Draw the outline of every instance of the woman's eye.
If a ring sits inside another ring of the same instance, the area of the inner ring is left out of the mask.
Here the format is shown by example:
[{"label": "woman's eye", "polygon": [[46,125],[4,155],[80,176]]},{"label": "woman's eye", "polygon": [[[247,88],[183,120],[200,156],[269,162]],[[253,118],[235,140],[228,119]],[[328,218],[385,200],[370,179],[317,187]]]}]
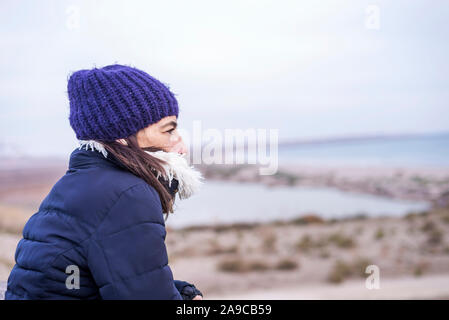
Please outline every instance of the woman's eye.
[{"label": "woman's eye", "polygon": [[172,134],[175,129],[173,129],[175,128],[171,129],[165,132],[171,134]]}]

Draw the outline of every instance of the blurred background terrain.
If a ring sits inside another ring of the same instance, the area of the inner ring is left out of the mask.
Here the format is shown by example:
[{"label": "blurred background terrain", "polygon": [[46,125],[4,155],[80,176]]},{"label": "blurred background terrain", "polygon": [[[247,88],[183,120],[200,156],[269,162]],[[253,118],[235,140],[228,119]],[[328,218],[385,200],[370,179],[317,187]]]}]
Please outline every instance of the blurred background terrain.
[{"label": "blurred background terrain", "polygon": [[[25,223],[67,168],[69,156],[78,143],[68,121],[67,76],[75,70],[116,63],[135,65],[167,83],[176,94],[180,108],[179,126],[188,137],[196,121],[201,121],[203,129],[253,128],[274,129],[279,131],[278,169],[274,175],[260,176],[257,164],[196,164],[207,180],[202,190],[190,199],[176,202],[176,211],[167,221],[167,250],[175,278],[192,282],[209,298],[237,299],[380,298],[449,298],[449,84],[448,1],[404,1],[347,1],[343,4],[332,1],[229,1],[225,2],[141,1],[65,1],[1,1],[0,6],[0,109],[0,282],[6,281],[14,262],[15,249]],[[380,289],[370,291],[365,285],[368,265],[377,265],[380,271]],[[189,146],[205,144],[192,138]]]}]

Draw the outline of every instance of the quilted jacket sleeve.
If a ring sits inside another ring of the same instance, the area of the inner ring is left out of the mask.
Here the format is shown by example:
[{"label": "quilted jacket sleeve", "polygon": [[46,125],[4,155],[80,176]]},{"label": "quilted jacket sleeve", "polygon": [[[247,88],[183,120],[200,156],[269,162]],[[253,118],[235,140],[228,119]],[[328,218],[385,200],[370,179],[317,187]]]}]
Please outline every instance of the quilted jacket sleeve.
[{"label": "quilted jacket sleeve", "polygon": [[93,236],[88,241],[88,265],[93,277],[99,288],[100,294],[103,299],[141,299],[164,300],[183,300],[175,285],[172,272],[168,264],[168,258],[165,243],[166,230],[160,201],[157,192],[147,184],[139,184],[124,191],[103,220]]},{"label": "quilted jacket sleeve", "polygon": [[203,296],[202,292],[198,289],[197,289],[195,285],[186,281],[178,280],[174,280],[175,285],[184,300],[192,300],[198,295]]}]

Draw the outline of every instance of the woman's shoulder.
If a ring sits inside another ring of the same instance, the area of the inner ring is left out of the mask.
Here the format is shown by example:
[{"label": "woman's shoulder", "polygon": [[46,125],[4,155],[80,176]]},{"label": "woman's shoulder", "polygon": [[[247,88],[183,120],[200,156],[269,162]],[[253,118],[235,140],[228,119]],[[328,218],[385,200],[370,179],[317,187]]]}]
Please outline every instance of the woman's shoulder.
[{"label": "woman's shoulder", "polygon": [[156,206],[160,205],[160,199],[155,189],[149,185],[141,178],[134,175],[130,172],[119,170],[101,170],[94,169],[90,170],[69,171],[57,181],[46,197],[42,202],[38,211],[47,211],[55,209],[60,212],[69,214],[70,216],[80,218],[85,221],[94,219],[98,221],[102,219],[117,202],[122,202],[128,199],[129,205],[134,205],[134,202],[146,202],[150,201]]},{"label": "woman's shoulder", "polygon": [[121,169],[104,167],[93,167],[89,169],[72,173],[72,174],[68,171],[64,177],[69,180],[73,180],[82,185],[87,184],[91,185],[98,193],[109,189],[116,192],[120,192],[128,188],[138,184],[145,183],[143,179],[130,172],[130,171]]}]

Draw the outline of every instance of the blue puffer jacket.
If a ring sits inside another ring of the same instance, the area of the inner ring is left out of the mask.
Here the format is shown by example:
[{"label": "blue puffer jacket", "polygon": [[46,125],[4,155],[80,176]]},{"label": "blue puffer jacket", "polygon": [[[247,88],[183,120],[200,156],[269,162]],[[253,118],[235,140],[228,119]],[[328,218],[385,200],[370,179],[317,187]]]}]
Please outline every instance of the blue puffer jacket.
[{"label": "blue puffer jacket", "polygon": [[[106,159],[101,152],[76,148],[70,155],[69,168],[65,174],[53,187],[38,209],[25,225],[22,238],[19,242],[15,254],[16,263],[9,276],[4,299],[190,299],[201,292],[188,282],[173,279],[173,275],[168,263],[168,258],[165,244],[166,230],[160,199],[155,189],[149,185],[142,179],[129,172],[109,153]],[[79,274],[79,288],[75,278]]]}]

